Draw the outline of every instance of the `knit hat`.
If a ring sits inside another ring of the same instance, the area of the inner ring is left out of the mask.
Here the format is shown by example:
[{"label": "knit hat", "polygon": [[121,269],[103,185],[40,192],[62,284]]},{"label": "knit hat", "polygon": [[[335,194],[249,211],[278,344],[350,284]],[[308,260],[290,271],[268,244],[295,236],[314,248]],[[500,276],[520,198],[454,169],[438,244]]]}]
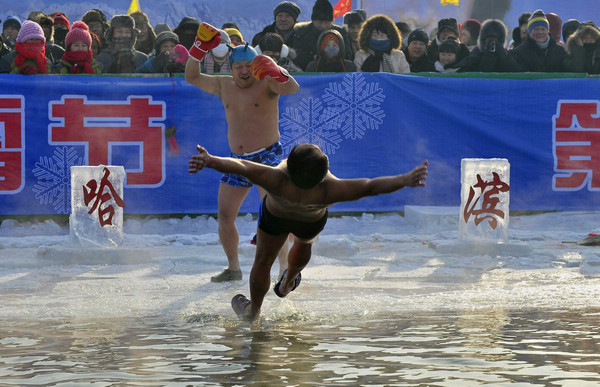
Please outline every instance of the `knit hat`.
[{"label": "knit hat", "polygon": [[18,30],[21,28],[21,23],[19,19],[17,17],[13,16],[8,16],[3,25],[3,30],[7,27],[11,26],[12,27]]},{"label": "knit hat", "polygon": [[87,44],[88,48],[91,50],[92,43],[92,39],[89,31],[89,27],[85,23],[81,21],[75,21],[70,31],[66,34],[65,41],[65,47],[68,48],[70,44],[74,42],[81,41]]},{"label": "knit hat", "polygon": [[242,42],[244,41],[243,37],[241,33],[238,29],[232,28],[225,28],[224,27],[223,32],[224,30],[231,39],[231,36],[237,36]]},{"label": "knit hat", "polygon": [[71,27],[68,19],[65,15],[61,13],[57,13],[54,17],[53,19],[54,21],[54,25],[61,24],[65,26],[67,30],[70,30]]},{"label": "knit hat", "polygon": [[231,65],[234,62],[239,62],[244,60],[248,60],[250,62],[257,56],[257,52],[252,47],[251,48],[247,42],[245,45],[241,45],[234,47],[230,47],[229,61]]},{"label": "knit hat", "polygon": [[333,12],[333,7],[328,0],[316,0],[312,10],[311,21],[334,21]]},{"label": "knit hat", "polygon": [[168,31],[169,31],[170,33],[171,29],[168,24],[164,23],[158,23],[154,28],[154,30],[157,35],[163,32]]},{"label": "knit hat", "polygon": [[412,41],[420,41],[426,44],[427,45],[429,43],[429,39],[428,35],[423,28],[419,28],[414,30],[408,35],[408,44],[409,46]]},{"label": "knit hat", "polygon": [[275,18],[279,12],[285,12],[287,13],[293,17],[295,21],[297,21],[299,14],[300,16],[301,11],[300,7],[295,3],[291,1],[284,1],[275,6],[273,13]]},{"label": "knit hat", "polygon": [[134,20],[131,16],[127,15],[116,15],[111,19],[110,24],[111,28],[115,28],[122,27],[129,28],[133,29],[135,24]]},{"label": "knit hat", "polygon": [[528,35],[530,34],[533,29],[534,28],[538,26],[543,26],[547,28],[549,31],[549,23],[544,13],[540,8],[533,13],[529,19],[527,26],[527,31]]},{"label": "knit hat", "polygon": [[46,40],[42,29],[40,25],[35,22],[30,20],[26,20],[22,25],[20,29],[17,37],[15,42],[21,43],[26,41],[30,39],[39,39],[45,42]]},{"label": "knit hat", "polygon": [[457,37],[459,36],[459,29],[457,21],[455,18],[445,18],[438,21],[438,29],[437,34],[438,38],[441,32],[444,28],[449,29],[454,32]]},{"label": "knit hat", "polygon": [[261,39],[259,43],[259,47],[261,52],[270,51],[277,52],[279,53],[282,49],[284,42],[280,35],[273,33],[267,33]]},{"label": "knit hat", "polygon": [[439,52],[442,53],[453,53],[457,55],[459,54],[460,50],[460,46],[457,40],[453,39],[447,39],[439,45]]},{"label": "knit hat", "polygon": [[463,29],[465,29],[470,33],[472,41],[477,41],[477,40],[479,36],[482,24],[478,20],[474,19],[467,19],[463,24]]},{"label": "knit hat", "polygon": [[360,24],[364,22],[363,16],[358,12],[354,11],[352,11],[346,13],[343,18],[343,24],[347,25],[354,24]]},{"label": "knit hat", "polygon": [[176,44],[179,44],[179,40],[178,35],[171,31],[163,31],[158,34],[155,40],[155,50],[158,54],[159,48],[162,43],[166,41],[171,40]]}]

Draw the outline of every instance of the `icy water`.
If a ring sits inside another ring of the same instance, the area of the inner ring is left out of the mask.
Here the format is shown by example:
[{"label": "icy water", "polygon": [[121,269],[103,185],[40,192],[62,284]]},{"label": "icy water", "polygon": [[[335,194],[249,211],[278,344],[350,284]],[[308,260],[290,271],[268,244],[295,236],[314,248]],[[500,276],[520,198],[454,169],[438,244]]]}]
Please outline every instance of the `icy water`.
[{"label": "icy water", "polygon": [[359,314],[352,317],[312,320],[309,315],[293,314],[281,320],[264,320],[252,325],[239,322],[235,318],[212,315],[193,315],[173,320],[154,318],[55,323],[3,321],[0,333],[0,384],[9,386],[36,385],[91,385],[100,386],[123,385],[189,385],[212,386],[253,385],[277,386],[298,385],[462,386],[487,384],[498,385],[583,386],[600,384],[600,310],[551,311],[490,309],[475,311],[413,312],[387,313],[365,319]]}]

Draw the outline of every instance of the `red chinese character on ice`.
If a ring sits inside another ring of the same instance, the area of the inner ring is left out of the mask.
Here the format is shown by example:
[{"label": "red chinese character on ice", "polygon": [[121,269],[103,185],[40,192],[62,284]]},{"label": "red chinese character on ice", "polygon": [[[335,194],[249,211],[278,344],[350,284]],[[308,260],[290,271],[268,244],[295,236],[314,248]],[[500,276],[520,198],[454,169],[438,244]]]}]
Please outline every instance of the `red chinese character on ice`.
[{"label": "red chinese character on ice", "polygon": [[0,95],[0,194],[15,194],[21,191],[24,186],[25,181],[24,172],[24,161],[25,141],[24,134],[25,130],[24,121],[24,96]]},{"label": "red chinese character on ice", "polygon": [[[501,200],[496,196],[500,193],[509,191],[509,185],[502,181],[498,173],[494,172],[492,181],[484,181],[478,173],[477,176],[477,183],[469,188],[469,196],[463,212],[465,223],[467,223],[471,215],[475,215],[474,223],[476,227],[484,220],[489,219],[489,225],[495,230],[497,226],[497,218],[504,219],[505,215],[503,211],[495,208]],[[479,196],[473,201],[476,193],[474,188],[480,189]],[[476,205],[483,196],[480,209],[475,209]]]},{"label": "red chinese character on ice", "polygon": [[[97,208],[100,225],[103,226],[107,225],[112,225],[112,220],[115,210],[112,204],[107,205],[103,207],[101,207],[112,199],[119,207],[124,208],[125,204],[122,198],[118,194],[114,188],[108,177],[110,174],[109,168],[104,167],[104,174],[100,182],[99,188],[97,181],[92,179],[83,186],[82,185],[85,206],[89,206],[90,202],[94,200],[92,207],[88,212],[88,214],[92,214]],[[90,190],[85,190],[87,186]],[[108,188],[108,192],[104,191]]]},{"label": "red chinese character on ice", "polygon": [[600,120],[597,101],[558,101],[558,114],[554,118],[554,135],[553,140],[554,150],[554,169],[557,173],[553,179],[553,190],[573,191],[580,190],[587,184],[590,191],[600,189]]},{"label": "red chinese character on ice", "polygon": [[61,121],[50,125],[50,138],[52,144],[59,144],[69,143],[75,145],[85,144],[89,165],[112,165],[111,155],[113,148],[120,145],[138,147],[140,164],[139,171],[127,171],[127,185],[154,187],[162,185],[165,178],[164,173],[165,168],[164,147],[164,124],[156,122],[165,119],[165,102],[153,102],[150,96],[130,96],[126,102],[108,102],[88,101],[85,96],[63,96],[62,101],[55,101],[50,103],[50,119]]}]

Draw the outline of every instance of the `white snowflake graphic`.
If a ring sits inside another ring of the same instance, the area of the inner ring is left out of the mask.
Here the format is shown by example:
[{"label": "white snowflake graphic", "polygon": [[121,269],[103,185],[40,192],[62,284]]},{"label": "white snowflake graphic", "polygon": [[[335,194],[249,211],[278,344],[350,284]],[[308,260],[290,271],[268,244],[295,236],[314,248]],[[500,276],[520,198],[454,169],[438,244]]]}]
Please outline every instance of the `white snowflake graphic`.
[{"label": "white snowflake graphic", "polygon": [[78,154],[73,147],[67,147],[65,146],[56,148],[51,158],[45,156],[41,157],[39,161],[35,163],[35,167],[32,171],[37,180],[33,188],[36,198],[39,199],[41,204],[52,204],[56,213],[61,214],[70,213],[71,201],[70,166],[84,165],[83,160]]},{"label": "white snowflake graphic", "polygon": [[335,150],[339,148],[342,139],[338,132],[338,128],[340,124],[338,115],[332,116],[328,109],[323,109],[320,99],[306,98],[300,102],[299,108],[286,108],[281,120],[282,136],[281,141],[284,146],[284,154],[287,154],[294,145],[301,143],[310,143],[318,145],[325,153],[335,153]]},{"label": "white snowflake graphic", "polygon": [[322,97],[325,107],[319,98],[303,98],[298,107],[287,107],[281,117],[280,122],[282,135],[281,140],[286,154],[295,145],[301,143],[312,143],[318,145],[327,154],[333,154],[339,149],[344,138],[352,140],[362,139],[367,130],[376,130],[382,125],[385,115],[381,105],[385,99],[385,95],[377,82],[367,83],[364,75],[359,73],[346,74],[341,83],[329,83]]},{"label": "white snowflake graphic", "polygon": [[341,130],[345,138],[349,138],[353,140],[362,138],[368,129],[377,130],[383,122],[385,115],[381,105],[385,99],[385,95],[377,82],[373,83],[366,83],[364,74],[356,73],[345,75],[342,84],[330,83],[324,94],[323,99],[332,113],[338,117],[339,121],[342,125]]}]

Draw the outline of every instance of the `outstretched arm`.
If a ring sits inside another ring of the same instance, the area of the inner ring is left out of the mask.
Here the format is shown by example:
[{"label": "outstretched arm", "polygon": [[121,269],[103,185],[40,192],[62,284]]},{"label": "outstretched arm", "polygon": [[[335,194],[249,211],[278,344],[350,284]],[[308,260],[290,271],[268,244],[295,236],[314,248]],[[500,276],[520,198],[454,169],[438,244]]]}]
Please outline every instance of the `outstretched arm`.
[{"label": "outstretched arm", "polygon": [[408,173],[391,176],[384,176],[371,179],[341,179],[333,180],[327,194],[326,201],[330,203],[345,201],[352,201],[360,199],[367,196],[372,196],[394,192],[405,187],[424,187],[428,172],[428,161],[425,161]]},{"label": "outstretched arm", "polygon": [[209,154],[204,147],[197,145],[198,154],[192,155],[189,161],[188,173],[196,173],[206,167],[216,170],[223,173],[228,173],[240,175],[245,177],[255,184],[259,185],[268,191],[273,191],[278,187],[281,181],[281,177],[283,172],[273,167],[249,161],[227,157],[220,157]]}]

